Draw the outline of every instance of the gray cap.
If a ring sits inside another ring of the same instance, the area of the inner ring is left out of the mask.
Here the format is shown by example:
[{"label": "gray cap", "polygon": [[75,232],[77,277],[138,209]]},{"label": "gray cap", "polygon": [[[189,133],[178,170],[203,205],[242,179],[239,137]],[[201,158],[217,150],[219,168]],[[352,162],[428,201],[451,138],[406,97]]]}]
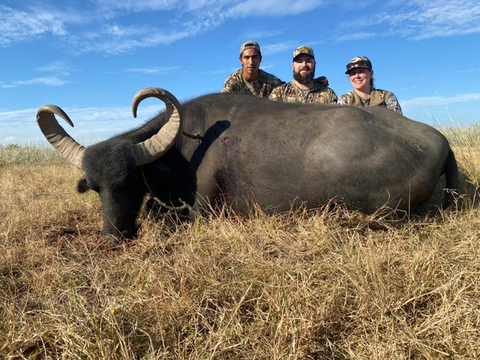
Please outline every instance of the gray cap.
[{"label": "gray cap", "polygon": [[257,42],[253,41],[250,40],[242,44],[240,48],[240,57],[241,57],[243,52],[248,49],[254,49],[258,51],[259,55],[261,55],[260,47],[259,46]]}]

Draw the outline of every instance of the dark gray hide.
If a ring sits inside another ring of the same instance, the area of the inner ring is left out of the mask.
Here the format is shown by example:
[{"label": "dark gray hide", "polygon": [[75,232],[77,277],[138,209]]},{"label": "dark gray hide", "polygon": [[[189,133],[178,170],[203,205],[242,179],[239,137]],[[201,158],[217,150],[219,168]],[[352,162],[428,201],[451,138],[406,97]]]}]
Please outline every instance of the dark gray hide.
[{"label": "dark gray hide", "polygon": [[[333,198],[370,214],[385,205],[400,211],[410,212],[429,198],[440,176],[446,172],[447,187],[454,190],[457,186],[457,166],[448,142],[442,134],[430,126],[410,120],[385,108],[375,107],[364,109],[334,105],[311,105],[274,102],[250,96],[230,94],[213,94],[197,98],[181,106],[182,130],[169,150],[158,159],[143,166],[136,166],[131,154],[133,145],[150,137],[161,128],[165,120],[165,114],[161,114],[139,129],[86,148],[81,167],[85,172],[85,178],[79,182],[79,191],[93,189],[101,195],[105,232],[117,236],[133,237],[135,233],[135,220],[147,189],[145,180],[163,202],[175,206],[181,206],[183,201],[194,207],[199,203],[225,201],[237,212],[247,214],[253,201],[263,209],[270,211],[283,211],[302,205],[311,208],[323,205]],[[452,204],[452,197],[448,194],[446,206]],[[185,134],[202,136],[202,141]]]}]

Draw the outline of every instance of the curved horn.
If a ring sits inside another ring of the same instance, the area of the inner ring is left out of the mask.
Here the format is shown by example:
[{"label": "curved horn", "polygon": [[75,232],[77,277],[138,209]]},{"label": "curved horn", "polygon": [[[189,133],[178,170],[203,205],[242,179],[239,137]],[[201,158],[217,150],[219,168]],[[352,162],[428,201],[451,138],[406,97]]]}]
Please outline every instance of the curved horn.
[{"label": "curved horn", "polygon": [[181,121],[180,111],[181,107],[177,99],[169,92],[163,89],[154,87],[150,87],[141,90],[135,94],[132,103],[132,113],[135,118],[137,115],[137,109],[140,102],[149,97],[155,97],[166,103],[166,115],[168,122],[160,129],[158,133],[154,135],[150,138],[138,144],[134,148],[134,157],[137,166],[144,165],[155,160],[167,152],[173,144],[176,137],[180,131]]},{"label": "curved horn", "polygon": [[54,148],[68,161],[79,168],[81,168],[82,161],[85,148],[77,143],[59,124],[54,115],[61,116],[69,125],[73,127],[73,123],[65,112],[57,106],[53,105],[44,105],[37,110],[37,122],[41,130],[45,137]]}]

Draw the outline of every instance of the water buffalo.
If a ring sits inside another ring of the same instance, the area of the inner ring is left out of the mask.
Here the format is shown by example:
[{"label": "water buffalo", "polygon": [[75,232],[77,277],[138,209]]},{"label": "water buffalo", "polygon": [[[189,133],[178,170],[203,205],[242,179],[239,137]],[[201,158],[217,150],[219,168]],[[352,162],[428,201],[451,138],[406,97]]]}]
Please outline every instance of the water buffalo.
[{"label": "water buffalo", "polygon": [[[175,207],[196,207],[203,204],[226,203],[238,213],[248,213],[253,201],[265,210],[283,211],[302,205],[310,208],[326,204],[333,198],[367,213],[372,213],[386,205],[397,211],[410,212],[429,198],[440,176],[445,173],[447,189],[457,188],[457,163],[447,141],[442,134],[430,126],[413,121],[382,107],[360,108],[331,105],[311,105],[274,102],[251,96],[232,94],[212,94],[200,97],[181,105],[172,94],[160,88],[146,88],[137,93],[133,99],[132,108],[135,118],[139,102],[149,97],[155,97],[165,102],[166,110],[139,128],[85,148],[72,139],[59,124],[54,115],[58,115],[73,126],[67,115],[58,107],[51,105],[42,106],[37,112],[37,121],[45,137],[62,156],[84,171],[85,175],[78,183],[78,191],[83,192],[91,189],[99,193],[101,199],[104,231],[118,239],[135,237],[136,231],[135,222],[145,195],[150,192],[164,204]],[[445,206],[452,205],[453,197],[449,192],[445,199]]]}]

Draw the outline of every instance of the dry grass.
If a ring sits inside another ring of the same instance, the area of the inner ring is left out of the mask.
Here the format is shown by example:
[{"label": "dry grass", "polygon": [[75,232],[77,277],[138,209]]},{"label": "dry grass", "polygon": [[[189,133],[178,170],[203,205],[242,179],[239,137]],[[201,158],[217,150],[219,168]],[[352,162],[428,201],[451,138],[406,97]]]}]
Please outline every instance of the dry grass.
[{"label": "dry grass", "polygon": [[[143,223],[138,240],[117,247],[100,236],[101,222],[100,205],[96,194],[76,195],[75,186],[81,172],[60,161],[31,163],[31,155],[11,161],[6,148],[0,150],[0,235],[0,357],[11,359],[416,359],[471,359],[480,357],[480,211],[476,206],[475,191],[466,195],[466,206],[443,216],[416,218],[399,225],[341,209],[334,211],[319,210],[270,216],[258,212],[249,218],[211,216],[176,225],[168,219],[158,222],[148,220]],[[466,187],[477,188],[480,153],[478,143],[453,142]]]}]

